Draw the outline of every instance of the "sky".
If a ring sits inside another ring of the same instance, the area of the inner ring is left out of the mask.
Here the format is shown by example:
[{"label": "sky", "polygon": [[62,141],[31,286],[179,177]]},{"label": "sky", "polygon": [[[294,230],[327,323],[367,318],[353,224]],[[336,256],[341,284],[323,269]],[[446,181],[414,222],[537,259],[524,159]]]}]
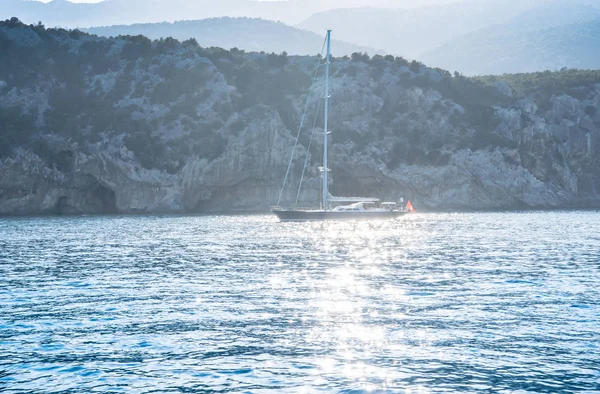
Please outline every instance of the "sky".
[{"label": "sky", "polygon": [[[103,1],[104,0],[69,0],[70,2],[77,3],[95,3]],[[50,2],[52,0],[36,0],[39,1],[46,3]]]},{"label": "sky", "polygon": [[[70,2],[77,3],[97,3],[102,1],[104,0],[69,0]],[[36,0],[39,1],[46,3],[50,2],[52,0]]]},{"label": "sky", "polygon": [[[408,7],[417,7],[421,5],[428,5],[434,3],[438,3],[459,2],[463,0],[398,0],[399,6]],[[74,3],[97,3],[105,0],[67,0]],[[281,0],[256,0],[259,1],[283,1]],[[36,0],[46,3],[52,0]],[[367,0],[363,3],[369,3],[369,1]],[[195,1],[191,0],[189,1]]]}]

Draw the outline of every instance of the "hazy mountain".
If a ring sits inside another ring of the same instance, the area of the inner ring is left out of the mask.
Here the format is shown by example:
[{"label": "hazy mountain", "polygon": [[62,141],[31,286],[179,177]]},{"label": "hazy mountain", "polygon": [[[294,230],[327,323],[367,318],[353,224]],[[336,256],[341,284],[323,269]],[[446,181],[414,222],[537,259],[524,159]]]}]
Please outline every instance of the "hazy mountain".
[{"label": "hazy mountain", "polygon": [[600,18],[600,2],[593,0],[548,0],[523,12],[516,17],[510,20],[509,25],[501,26],[497,26],[498,29],[509,29],[515,31],[526,31],[534,29],[541,29],[550,27],[589,22]]},{"label": "hazy mountain", "polygon": [[585,69],[600,69],[600,20],[588,23],[578,24],[527,31],[513,31],[502,28],[496,28],[470,34],[445,45],[422,56],[422,59],[430,64],[453,70],[459,70],[466,75],[480,75],[522,72],[531,72],[543,70],[557,70],[563,67]]},{"label": "hazy mountain", "polygon": [[562,2],[537,7],[515,18],[510,23],[494,26],[464,35],[424,54],[421,58],[429,64],[453,70],[457,70],[468,75],[497,74],[515,72],[530,72],[544,70],[555,70],[563,68],[577,68],[600,69],[600,7]]},{"label": "hazy mountain", "polygon": [[[299,0],[277,1],[232,0],[108,0],[98,3],[72,3],[65,0],[54,0],[46,4],[38,1],[22,0],[1,0],[0,17],[5,19],[15,16],[27,23],[35,23],[41,21],[50,26],[83,27],[107,25],[201,19],[226,16],[233,17],[250,17],[281,21],[293,24],[307,18],[313,13],[335,8],[360,6],[401,7],[414,7],[416,2],[409,0]],[[418,5],[442,3],[455,0],[421,0]]]},{"label": "hazy mountain", "polygon": [[[194,21],[184,21],[171,23],[167,22],[151,24],[139,24],[89,28],[84,31],[103,36],[136,35],[140,34],[153,39],[172,37],[180,40],[184,40],[194,37],[202,47],[209,47],[214,46],[228,49],[236,47],[248,51],[280,53],[284,51],[290,54],[318,54],[323,44],[325,30],[318,34],[291,27],[282,23],[259,19],[223,17]],[[339,56],[356,52],[383,53],[383,51],[338,41],[332,41],[332,51]]]},{"label": "hazy mountain", "polygon": [[[253,53],[199,47],[194,41],[150,40],[142,36],[114,38],[95,37],[81,32],[22,25],[17,19],[0,23],[0,214],[138,212],[200,212],[242,209],[266,209],[276,201],[311,85],[312,73],[323,58]],[[600,71],[576,71],[467,78],[390,56],[355,56],[351,59],[332,58],[330,122],[332,126],[330,163],[332,167],[331,190],[333,195],[377,195],[391,200],[403,195],[422,207],[475,209],[545,207],[600,207]],[[294,202],[305,157],[309,158],[301,203],[318,204],[321,157],[318,138],[308,148],[312,130],[307,126],[302,132],[283,202]],[[320,78],[310,99],[308,112],[311,126],[323,93],[323,82]]]},{"label": "hazy mountain", "polygon": [[426,51],[434,48],[453,38],[472,31],[495,24],[507,22],[537,4],[541,0],[508,0],[504,1],[471,0],[458,3],[410,9],[346,8],[317,13],[296,26],[316,33],[327,27],[333,28],[336,38],[349,42],[381,48],[390,53],[412,58],[417,58]]}]

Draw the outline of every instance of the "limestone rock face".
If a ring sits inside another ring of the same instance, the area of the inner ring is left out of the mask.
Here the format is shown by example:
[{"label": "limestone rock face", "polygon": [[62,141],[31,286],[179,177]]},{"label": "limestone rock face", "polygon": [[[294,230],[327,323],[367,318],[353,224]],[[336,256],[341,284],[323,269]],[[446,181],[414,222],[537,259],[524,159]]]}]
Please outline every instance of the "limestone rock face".
[{"label": "limestone rock face", "polygon": [[89,174],[67,175],[57,170],[49,168],[38,156],[26,151],[19,151],[15,156],[2,162],[0,168],[0,214],[31,214],[40,213],[44,214],[75,213],[116,213],[113,190],[103,185],[95,178]]},{"label": "limestone rock face", "polygon": [[[322,117],[314,117],[321,106],[323,83],[317,80],[305,115],[304,108],[317,58],[206,49],[170,41],[152,42],[139,39],[107,39],[24,26],[0,26],[0,42],[9,43],[10,55],[23,63],[0,63],[0,214],[115,213],[156,213],[267,211],[272,204],[314,206],[319,204],[322,138]],[[386,200],[411,199],[417,208],[451,209],[600,208],[600,79],[593,73],[581,75],[573,71],[543,74],[536,81],[547,77],[546,85],[530,89],[515,76],[505,79],[475,80],[389,58],[375,57],[371,60],[335,58],[332,63],[330,122],[330,192],[338,196],[376,196]],[[280,189],[293,154],[286,185]],[[304,124],[296,145],[299,123]],[[75,63],[82,66],[63,71]]]},{"label": "limestone rock face", "polygon": [[[256,107],[240,116],[250,118],[248,125],[235,139],[231,140],[221,157],[209,163],[201,161],[189,161],[181,172],[181,189],[184,194],[184,209],[192,211],[197,209],[227,211],[260,209],[265,210],[276,201],[279,191],[294,144],[294,139],[282,123],[276,111],[266,107]],[[307,153],[303,147],[299,147],[297,157],[301,158]],[[298,166],[296,161],[294,168],[296,170]]]},{"label": "limestone rock face", "polygon": [[[38,155],[24,151],[0,164],[0,214],[57,213],[153,213],[173,213],[207,211],[265,210],[277,199],[280,185],[295,141],[281,122],[276,112],[266,107],[258,107],[251,111],[254,116],[260,111],[261,116],[255,119],[234,139],[227,146],[223,155],[213,161],[190,159],[177,174],[169,174],[162,171],[146,169],[124,152],[101,153],[88,155],[79,153],[72,157],[71,170],[67,173],[48,168]],[[297,156],[303,159],[307,152],[301,145],[297,151]],[[288,187],[285,197],[289,200],[292,196]],[[291,176],[290,183],[296,180]],[[296,170],[297,162],[292,168]]]}]

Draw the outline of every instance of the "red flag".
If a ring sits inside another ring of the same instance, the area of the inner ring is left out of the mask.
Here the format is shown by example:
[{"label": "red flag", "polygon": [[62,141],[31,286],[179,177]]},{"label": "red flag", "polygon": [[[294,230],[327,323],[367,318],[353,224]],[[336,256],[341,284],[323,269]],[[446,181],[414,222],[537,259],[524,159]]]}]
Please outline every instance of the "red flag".
[{"label": "red flag", "polygon": [[415,211],[412,205],[410,200],[409,200],[406,205],[406,209],[410,212],[414,212]]}]

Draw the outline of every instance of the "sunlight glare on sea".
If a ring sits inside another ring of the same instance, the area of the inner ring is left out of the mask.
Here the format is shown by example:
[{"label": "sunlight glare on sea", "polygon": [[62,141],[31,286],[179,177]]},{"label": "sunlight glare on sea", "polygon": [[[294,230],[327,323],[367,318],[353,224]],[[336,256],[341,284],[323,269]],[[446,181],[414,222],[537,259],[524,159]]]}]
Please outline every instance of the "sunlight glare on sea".
[{"label": "sunlight glare on sea", "polygon": [[231,216],[136,216],[16,218],[0,218],[0,390],[9,393],[42,392],[162,392],[202,391],[221,392],[391,392],[412,393],[504,391],[557,392],[600,391],[600,212],[523,212],[519,213],[470,213],[414,214],[393,221],[304,223],[280,223],[271,215]]}]

